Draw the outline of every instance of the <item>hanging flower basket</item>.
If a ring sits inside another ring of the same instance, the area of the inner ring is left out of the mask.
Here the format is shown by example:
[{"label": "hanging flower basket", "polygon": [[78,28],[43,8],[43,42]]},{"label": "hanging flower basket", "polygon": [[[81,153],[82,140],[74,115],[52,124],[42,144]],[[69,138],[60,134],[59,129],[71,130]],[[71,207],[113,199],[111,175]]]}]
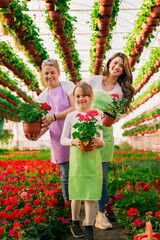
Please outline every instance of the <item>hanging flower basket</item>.
[{"label": "hanging flower basket", "polygon": [[109,6],[113,5],[114,0],[100,0],[101,4],[104,5],[109,5]]},{"label": "hanging flower basket", "polygon": [[81,144],[80,148],[81,150],[82,151],[92,151],[93,149],[94,148],[90,145],[94,145],[93,144],[92,140],[89,140],[89,143],[86,145],[84,145],[84,141],[82,139]]},{"label": "hanging flower basket", "polygon": [[106,6],[100,5],[99,7],[100,13],[103,17],[103,15],[110,16],[112,14],[112,10],[113,6]]},{"label": "hanging flower basket", "polygon": [[147,18],[147,24],[153,26],[157,26],[159,22],[159,18],[155,18],[154,16],[154,18],[150,16],[148,17]]},{"label": "hanging flower basket", "polygon": [[0,3],[0,8],[8,8],[10,3],[10,0],[1,0]]},{"label": "hanging flower basket", "polygon": [[59,11],[49,11],[49,16],[50,20],[56,21],[60,21],[62,17],[62,13]]},{"label": "hanging flower basket", "polygon": [[151,15],[152,17],[156,17],[160,18],[160,5],[158,6],[152,6],[151,9]]},{"label": "hanging flower basket", "polygon": [[102,120],[102,124],[107,127],[111,127],[111,126],[114,122],[116,118],[116,117],[113,116],[106,112],[104,112],[105,114],[105,116]]},{"label": "hanging flower basket", "polygon": [[23,130],[26,137],[27,137],[29,134],[31,138],[35,136],[35,135],[38,136],[41,130],[41,123],[39,122],[23,122]]}]

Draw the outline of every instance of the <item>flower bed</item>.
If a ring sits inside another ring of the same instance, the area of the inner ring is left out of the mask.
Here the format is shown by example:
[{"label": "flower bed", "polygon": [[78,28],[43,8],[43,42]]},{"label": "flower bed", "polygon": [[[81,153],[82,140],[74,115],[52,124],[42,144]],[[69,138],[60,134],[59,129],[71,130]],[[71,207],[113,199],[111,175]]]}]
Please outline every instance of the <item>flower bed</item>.
[{"label": "flower bed", "polygon": [[117,151],[111,164],[108,179],[108,183],[109,193],[115,196],[116,203],[115,207],[119,209],[119,212],[117,218],[118,223],[124,227],[125,231],[128,235],[127,239],[133,240],[134,236],[140,233],[145,232],[145,224],[148,220],[151,221],[153,228],[153,232],[160,232],[160,193],[159,195],[160,187],[160,163],[158,154],[142,151],[137,151],[134,150],[130,151]]},{"label": "flower bed", "polygon": [[69,229],[66,218],[68,217],[70,212],[69,208],[70,202],[64,202],[60,183],[59,168],[57,167],[48,160],[42,160],[38,159],[32,160],[0,160],[0,183],[1,187],[0,196],[0,203],[1,207],[0,212],[0,220],[1,224],[0,229],[0,239],[12,239],[35,240],[51,239],[55,240],[66,239],[69,233]]}]

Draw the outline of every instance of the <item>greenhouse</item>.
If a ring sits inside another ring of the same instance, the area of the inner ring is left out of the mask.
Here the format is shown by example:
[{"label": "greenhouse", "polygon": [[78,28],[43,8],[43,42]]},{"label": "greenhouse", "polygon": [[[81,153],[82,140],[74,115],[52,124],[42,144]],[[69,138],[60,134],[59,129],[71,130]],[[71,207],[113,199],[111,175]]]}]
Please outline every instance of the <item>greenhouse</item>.
[{"label": "greenhouse", "polygon": [[[86,1],[66,0],[0,0],[0,179],[0,239],[47,240],[64,240],[83,239],[87,240],[124,239],[130,240],[145,239],[152,240],[160,239],[160,70],[160,0],[90,0]],[[95,172],[91,172],[95,163]]]}]

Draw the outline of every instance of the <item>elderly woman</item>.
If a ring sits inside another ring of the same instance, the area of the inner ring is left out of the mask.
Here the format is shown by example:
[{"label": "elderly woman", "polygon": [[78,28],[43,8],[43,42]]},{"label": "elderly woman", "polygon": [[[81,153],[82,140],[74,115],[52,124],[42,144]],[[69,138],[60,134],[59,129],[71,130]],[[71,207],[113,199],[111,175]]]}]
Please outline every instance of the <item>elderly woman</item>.
[{"label": "elderly woman", "polygon": [[[104,117],[105,107],[107,104],[111,103],[111,94],[118,94],[121,101],[125,97],[127,100],[125,107],[125,112],[131,109],[130,104],[133,100],[133,96],[135,92],[134,88],[132,86],[132,75],[131,68],[129,62],[128,57],[122,53],[116,53],[110,58],[104,67],[102,75],[98,75],[90,77],[87,81],[92,87],[94,94],[95,98],[92,107],[96,109],[99,109],[99,113],[102,119]],[[115,217],[110,204],[108,195],[106,181],[107,183],[107,174],[110,162],[113,156],[113,149],[114,144],[113,139],[113,127],[104,127],[103,132],[103,136],[105,144],[103,148],[100,149],[102,161],[103,173],[103,182],[102,195],[101,200],[98,201],[98,214],[95,225],[98,228],[103,229],[112,228],[112,225],[105,216],[105,209],[108,213],[107,217],[112,221],[115,221]],[[85,220],[84,223],[85,226]]]},{"label": "elderly woman", "polygon": [[39,103],[46,103],[52,107],[48,115],[42,118],[42,129],[39,136],[34,139],[35,141],[40,137],[49,129],[51,142],[51,161],[55,164],[59,164],[61,176],[63,196],[65,200],[69,200],[68,193],[68,184],[69,162],[69,146],[61,146],[60,139],[64,123],[64,120],[67,114],[75,110],[75,105],[74,98],[72,93],[75,85],[69,81],[60,81],[59,79],[60,75],[60,71],[58,62],[54,59],[47,59],[42,62],[42,74],[44,79],[48,86],[39,96]]}]

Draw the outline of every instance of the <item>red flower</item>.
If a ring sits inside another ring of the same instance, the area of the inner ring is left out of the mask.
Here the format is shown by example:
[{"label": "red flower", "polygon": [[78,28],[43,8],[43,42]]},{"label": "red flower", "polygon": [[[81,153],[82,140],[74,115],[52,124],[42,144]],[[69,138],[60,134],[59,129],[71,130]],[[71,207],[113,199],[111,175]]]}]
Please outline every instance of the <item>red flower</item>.
[{"label": "red flower", "polygon": [[30,214],[33,210],[33,208],[28,206],[29,207],[25,207],[23,210],[25,214]]},{"label": "red flower", "polygon": [[40,107],[45,110],[51,111],[49,110],[51,110],[51,106],[50,106],[46,103],[42,103]]},{"label": "red flower", "polygon": [[143,192],[149,191],[150,190],[148,186],[145,185],[143,188]]},{"label": "red flower", "polygon": [[139,211],[135,208],[130,208],[127,213],[129,216],[133,217],[139,215]]},{"label": "red flower", "polygon": [[156,217],[160,219],[160,211],[159,211],[155,213],[155,217]]},{"label": "red flower", "polygon": [[116,98],[119,99],[119,95],[117,94],[112,94],[110,95],[112,98]]},{"label": "red flower", "polygon": [[70,205],[71,204],[69,200],[68,202],[66,199],[65,203],[66,205]]},{"label": "red flower", "polygon": [[58,200],[55,198],[50,198],[48,201],[49,206],[51,206],[56,207],[54,206],[58,204]]},{"label": "red flower", "polygon": [[46,222],[46,217],[45,217],[37,216],[39,217],[35,217],[34,220],[35,223],[39,223]]},{"label": "red flower", "polygon": [[0,227],[0,235],[3,236],[4,232],[4,231],[3,227]]},{"label": "red flower", "polygon": [[43,202],[41,201],[37,199],[38,200],[36,200],[32,203],[36,206],[41,204]]},{"label": "red flower", "polygon": [[115,195],[115,199],[116,201],[121,199],[125,198],[125,195],[121,193],[119,194],[116,196]]},{"label": "red flower", "polygon": [[40,208],[35,210],[35,215],[41,215],[46,213],[46,210],[42,209],[44,208]]}]

